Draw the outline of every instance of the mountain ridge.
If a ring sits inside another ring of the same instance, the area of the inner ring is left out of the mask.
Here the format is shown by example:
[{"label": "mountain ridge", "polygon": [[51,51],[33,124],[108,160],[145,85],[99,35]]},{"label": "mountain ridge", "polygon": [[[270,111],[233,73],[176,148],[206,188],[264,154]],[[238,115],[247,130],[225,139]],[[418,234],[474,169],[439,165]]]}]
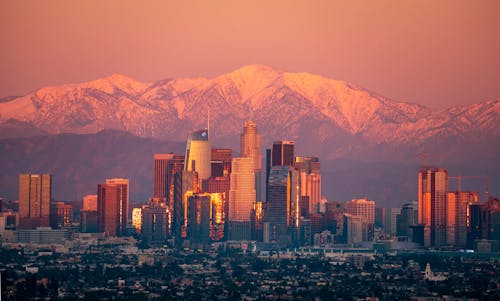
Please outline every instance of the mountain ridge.
[{"label": "mountain ridge", "polygon": [[[484,130],[500,133],[498,128],[500,105],[498,100],[439,110],[433,110],[418,104],[394,101],[378,94],[344,81],[334,80],[305,72],[293,73],[279,71],[263,65],[249,65],[211,79],[201,78],[182,78],[157,81],[152,83],[142,83],[125,76],[117,74],[88,82],[41,88],[32,93],[0,103],[0,124],[12,119],[23,122],[48,133],[95,133],[105,128],[128,131],[138,136],[175,140],[183,140],[185,133],[206,123],[203,117],[210,107],[214,122],[220,121],[221,136],[231,136],[239,131],[243,121],[250,118],[255,119],[266,128],[285,128],[287,113],[313,118],[325,119],[330,125],[344,131],[349,135],[360,135],[369,141],[402,143],[421,142],[438,135]],[[331,137],[322,134],[320,142]]]}]

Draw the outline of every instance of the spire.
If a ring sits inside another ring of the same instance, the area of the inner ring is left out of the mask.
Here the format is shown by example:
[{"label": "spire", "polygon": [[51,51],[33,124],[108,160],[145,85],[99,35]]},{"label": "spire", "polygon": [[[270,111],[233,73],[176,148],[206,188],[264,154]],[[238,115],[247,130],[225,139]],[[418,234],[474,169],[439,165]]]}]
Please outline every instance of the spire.
[{"label": "spire", "polygon": [[210,132],[210,108],[208,108],[208,112],[207,123],[207,130],[209,138],[210,138],[211,133]]}]

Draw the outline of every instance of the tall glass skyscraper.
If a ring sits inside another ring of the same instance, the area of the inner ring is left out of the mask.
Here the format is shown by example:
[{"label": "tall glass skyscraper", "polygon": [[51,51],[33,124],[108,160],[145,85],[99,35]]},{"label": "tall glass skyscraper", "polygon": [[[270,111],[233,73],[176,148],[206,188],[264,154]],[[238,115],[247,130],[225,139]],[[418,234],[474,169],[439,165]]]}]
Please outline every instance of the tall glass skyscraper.
[{"label": "tall glass skyscraper", "polygon": [[251,212],[256,199],[254,171],[254,163],[252,158],[248,157],[242,157],[240,158],[233,158],[232,165],[232,170],[230,178],[229,203],[229,239],[234,240],[251,239],[251,228],[250,230]]},{"label": "tall glass skyscraper", "polygon": [[200,181],[206,179],[210,178],[211,174],[211,147],[209,139],[209,133],[207,129],[206,129],[193,132],[188,136],[185,159],[184,170],[189,171],[197,171],[198,175]]},{"label": "tall glass skyscraper", "polygon": [[446,244],[446,217],[448,183],[448,173],[444,168],[422,167],[418,173],[418,222],[424,226],[424,246],[441,246]]}]

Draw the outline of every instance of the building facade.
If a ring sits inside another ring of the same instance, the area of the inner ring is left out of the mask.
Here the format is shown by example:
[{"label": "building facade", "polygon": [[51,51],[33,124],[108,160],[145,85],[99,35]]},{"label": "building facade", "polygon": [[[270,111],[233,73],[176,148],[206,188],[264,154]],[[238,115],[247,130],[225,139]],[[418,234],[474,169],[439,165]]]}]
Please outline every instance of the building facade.
[{"label": "building facade", "polygon": [[444,168],[424,167],[418,171],[418,223],[424,225],[424,246],[442,246],[447,243],[446,236],[446,210],[447,202],[448,180],[448,173]]},{"label": "building facade", "polygon": [[37,227],[49,227],[50,211],[50,201],[52,197],[52,174],[21,174],[19,177],[19,227],[22,229],[34,229]]}]

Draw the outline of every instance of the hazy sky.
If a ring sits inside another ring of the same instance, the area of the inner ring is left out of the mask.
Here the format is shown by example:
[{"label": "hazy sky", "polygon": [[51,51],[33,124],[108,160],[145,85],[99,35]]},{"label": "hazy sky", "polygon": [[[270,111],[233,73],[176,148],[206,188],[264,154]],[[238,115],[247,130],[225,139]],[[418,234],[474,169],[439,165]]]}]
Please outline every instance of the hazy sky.
[{"label": "hazy sky", "polygon": [[220,1],[216,0],[184,1],[66,1],[14,1],[0,0],[0,96],[21,95],[43,86],[85,81],[117,73],[121,73],[141,81],[153,81],[166,78],[199,76],[212,77],[228,72],[248,64],[264,64],[285,71],[304,71],[352,82],[396,100],[414,102],[439,108],[500,98],[500,1],[435,1],[314,1]]}]

